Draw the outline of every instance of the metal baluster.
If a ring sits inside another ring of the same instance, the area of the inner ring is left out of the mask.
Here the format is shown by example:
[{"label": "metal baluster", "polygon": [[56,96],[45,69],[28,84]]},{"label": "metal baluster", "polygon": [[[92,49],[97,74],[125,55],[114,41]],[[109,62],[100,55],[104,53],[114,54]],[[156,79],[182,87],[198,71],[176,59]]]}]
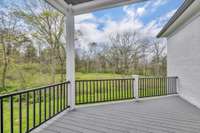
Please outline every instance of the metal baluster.
[{"label": "metal baluster", "polygon": [[124,96],[124,80],[122,80],[124,79],[120,80],[121,85],[120,89],[121,87],[121,100],[123,100]]},{"label": "metal baluster", "polygon": [[104,88],[105,90],[104,86],[105,82],[106,81],[102,80],[102,93],[101,91],[102,100],[100,101],[104,102],[105,98],[105,92]]},{"label": "metal baluster", "polygon": [[118,83],[119,93],[118,100],[122,99],[121,98],[121,82],[119,78]]},{"label": "metal baluster", "polygon": [[109,94],[110,98],[109,99],[111,102],[112,98],[112,92],[111,88],[112,90],[111,85],[112,80],[109,80],[109,92],[110,90]]},{"label": "metal baluster", "polygon": [[83,86],[83,102],[84,104],[86,100],[85,97],[85,82],[84,81],[82,82]]},{"label": "metal baluster", "polygon": [[[66,83],[64,83],[63,86],[64,86],[63,89],[64,101],[63,100],[64,104],[63,102],[63,108],[66,109],[66,91],[65,93],[66,89]],[[75,89],[76,93],[77,91],[75,87]],[[76,82],[75,81],[75,85],[76,87]],[[77,96],[76,94],[76,96],[75,99]],[[76,103],[76,102],[75,101],[75,103]]]},{"label": "metal baluster", "polygon": [[51,87],[49,87],[49,119],[51,116]]},{"label": "metal baluster", "polygon": [[13,97],[11,96],[9,97],[10,105],[10,133],[13,133],[14,129],[13,122]]},{"label": "metal baluster", "polygon": [[27,92],[26,97],[26,132],[30,131],[29,130],[29,92]]},{"label": "metal baluster", "polygon": [[102,100],[104,103],[105,99],[105,80],[103,80],[102,83]]},{"label": "metal baluster", "polygon": [[55,115],[55,86],[53,86],[53,115]]},{"label": "metal baluster", "polygon": [[102,101],[102,83],[100,79],[100,101]]},{"label": "metal baluster", "polygon": [[146,84],[147,80],[148,79],[144,78],[144,97],[146,97]]},{"label": "metal baluster", "polygon": [[77,81],[75,81],[75,104],[78,104],[78,94]]},{"label": "metal baluster", "polygon": [[33,91],[33,127],[35,127],[35,114],[36,116],[35,111],[35,91]]},{"label": "metal baluster", "polygon": [[86,86],[85,90],[86,88],[86,102],[87,104],[89,99],[88,90],[88,81],[85,82]]},{"label": "metal baluster", "polygon": [[76,104],[79,104],[80,103],[82,99],[81,94],[81,90],[80,81],[78,81],[78,103]]},{"label": "metal baluster", "polygon": [[115,92],[115,99],[113,100],[116,100],[118,95],[118,81],[116,80],[114,80]]},{"label": "metal baluster", "polygon": [[92,103],[92,99],[93,97],[92,92],[92,88],[91,84],[92,86],[91,81],[89,81],[90,88],[89,86],[90,90],[90,103]]},{"label": "metal baluster", "polygon": [[112,100],[116,99],[115,98],[115,80],[112,80],[112,92],[113,96]]},{"label": "metal baluster", "polygon": [[126,90],[125,84],[126,86],[126,80],[124,80],[126,79],[122,80],[123,87],[122,92],[123,90],[123,99],[126,99],[126,93],[125,88]]},{"label": "metal baluster", "polygon": [[129,98],[128,93],[128,81],[130,80],[126,80],[126,98]]},{"label": "metal baluster", "polygon": [[60,90],[60,111],[64,110],[62,108],[62,99],[63,101],[62,94],[62,84],[59,85],[60,87],[59,86]]},{"label": "metal baluster", "polygon": [[95,82],[98,84],[96,84],[97,94],[97,100],[96,100],[98,103],[99,99],[99,81]]},{"label": "metal baluster", "polygon": [[57,108],[57,114],[59,111],[59,86],[56,86],[56,93],[57,97],[56,95]]},{"label": "metal baluster", "polygon": [[44,119],[46,122],[46,87],[44,90]]},{"label": "metal baluster", "polygon": [[83,88],[82,81],[79,82],[80,95],[79,97],[80,97],[79,101],[81,101],[78,103],[83,103],[84,98],[83,95]]},{"label": "metal baluster", "polygon": [[118,80],[117,79],[115,84],[116,86],[116,99],[115,99],[116,101],[119,97],[119,86],[118,88],[119,84]]},{"label": "metal baluster", "polygon": [[41,92],[42,93],[40,89],[39,91],[39,124],[41,124],[41,94],[42,96]]},{"label": "metal baluster", "polygon": [[106,83],[106,101],[108,101],[109,97],[108,93],[110,92],[107,90],[110,90],[109,85],[109,80],[107,80]]},{"label": "metal baluster", "polygon": [[19,96],[19,133],[22,133],[22,97],[20,93]]},{"label": "metal baluster", "polygon": [[70,83],[67,83],[66,86],[66,98],[67,96],[66,100],[67,108],[69,106],[68,101],[68,84]]},{"label": "metal baluster", "polygon": [[93,98],[92,102],[95,102],[96,97],[95,94],[96,94],[95,87],[95,81],[91,82],[94,84],[92,85],[93,91]]}]

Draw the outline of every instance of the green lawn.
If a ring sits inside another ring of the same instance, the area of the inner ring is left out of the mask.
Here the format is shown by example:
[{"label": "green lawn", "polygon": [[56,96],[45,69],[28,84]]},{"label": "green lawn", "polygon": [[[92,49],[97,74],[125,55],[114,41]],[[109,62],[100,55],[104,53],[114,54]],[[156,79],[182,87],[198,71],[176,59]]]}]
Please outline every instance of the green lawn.
[{"label": "green lawn", "polygon": [[[14,71],[9,73],[8,72],[8,77],[6,81],[7,87],[7,91],[0,92],[0,94],[3,94],[16,91],[27,88],[35,88],[48,85],[48,84],[52,84],[51,79],[51,75],[47,73],[45,74],[41,74],[38,72],[34,72],[28,73],[28,72],[23,74],[24,79],[22,80],[20,76]],[[122,78],[127,77],[127,75],[123,75],[107,73],[85,73],[77,72],[76,75],[76,80],[93,79],[99,79],[116,78]],[[59,73],[58,75],[57,73],[55,80],[56,78],[56,83],[57,83],[61,82]]]}]

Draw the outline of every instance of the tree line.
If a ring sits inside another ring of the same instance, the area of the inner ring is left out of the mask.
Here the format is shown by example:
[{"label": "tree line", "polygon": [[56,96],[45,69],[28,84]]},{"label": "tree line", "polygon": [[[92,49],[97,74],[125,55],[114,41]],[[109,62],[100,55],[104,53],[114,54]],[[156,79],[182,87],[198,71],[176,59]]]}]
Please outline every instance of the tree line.
[{"label": "tree line", "polygon": [[99,44],[95,42],[88,43],[88,49],[83,49],[79,48],[76,52],[76,70],[83,72],[103,72],[123,74],[131,75],[132,74],[147,75],[166,76],[166,46],[164,40],[153,38],[140,37],[141,35],[136,31],[122,31],[120,32],[110,33],[107,37],[108,42]]},{"label": "tree line", "polygon": [[[56,82],[56,75],[59,75],[59,80],[64,82],[66,71],[66,53],[64,29],[64,16],[42,0],[38,0],[33,3],[31,2],[24,2],[23,6],[19,5],[15,5],[11,7],[5,7],[0,10],[0,84],[1,91],[6,90],[8,88],[6,84],[8,79],[13,79],[13,75],[12,70],[22,65],[21,69],[27,70],[31,69],[38,73],[42,76],[42,75],[49,72],[52,84]],[[87,73],[96,72],[125,74],[158,75],[166,75],[166,47],[162,40],[142,36],[138,31],[123,31],[112,33],[106,36],[107,38],[104,43],[91,42],[87,44],[87,48],[83,48],[78,45],[79,38],[81,38],[83,33],[79,29],[75,33],[76,57],[76,71]],[[26,79],[23,73],[19,70],[18,77],[21,81],[22,86]],[[11,75],[7,73],[12,73]]]}]

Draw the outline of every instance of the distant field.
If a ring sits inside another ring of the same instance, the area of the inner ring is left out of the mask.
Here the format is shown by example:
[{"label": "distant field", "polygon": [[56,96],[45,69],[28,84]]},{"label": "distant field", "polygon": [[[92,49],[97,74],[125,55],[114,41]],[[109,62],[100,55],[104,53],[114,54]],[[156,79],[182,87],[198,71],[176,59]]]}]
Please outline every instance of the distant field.
[{"label": "distant field", "polygon": [[[27,88],[27,89],[31,88],[35,88],[43,86],[45,86],[52,83],[50,74],[40,74],[39,72],[25,73],[23,74],[24,78],[22,80],[19,75],[14,72],[13,72],[14,74],[9,73],[9,75],[6,81],[7,86],[7,92],[0,92],[0,94],[5,93],[11,92]],[[119,78],[128,77],[124,75],[123,75],[108,73],[83,73],[77,72],[76,75],[76,80],[93,79],[100,79],[115,78]],[[61,82],[59,73],[58,75],[57,73],[56,78],[56,83],[57,83]]]},{"label": "distant field", "polygon": [[77,72],[76,75],[76,80],[92,79],[104,79],[117,78],[121,78],[130,77],[130,75],[122,75],[118,74],[106,73],[83,73]]}]

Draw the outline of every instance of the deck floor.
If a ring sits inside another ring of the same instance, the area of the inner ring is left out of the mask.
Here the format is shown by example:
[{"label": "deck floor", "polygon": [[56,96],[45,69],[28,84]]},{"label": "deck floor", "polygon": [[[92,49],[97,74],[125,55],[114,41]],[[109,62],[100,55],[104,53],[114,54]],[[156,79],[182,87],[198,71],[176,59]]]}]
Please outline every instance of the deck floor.
[{"label": "deck floor", "polygon": [[61,117],[50,124],[46,127],[41,130],[40,129],[40,133],[200,133],[200,110],[187,102],[176,96],[172,97],[162,98],[157,99],[147,100],[136,102],[130,102],[120,103],[105,105],[86,107],[79,108],[74,111],[68,112]]}]

